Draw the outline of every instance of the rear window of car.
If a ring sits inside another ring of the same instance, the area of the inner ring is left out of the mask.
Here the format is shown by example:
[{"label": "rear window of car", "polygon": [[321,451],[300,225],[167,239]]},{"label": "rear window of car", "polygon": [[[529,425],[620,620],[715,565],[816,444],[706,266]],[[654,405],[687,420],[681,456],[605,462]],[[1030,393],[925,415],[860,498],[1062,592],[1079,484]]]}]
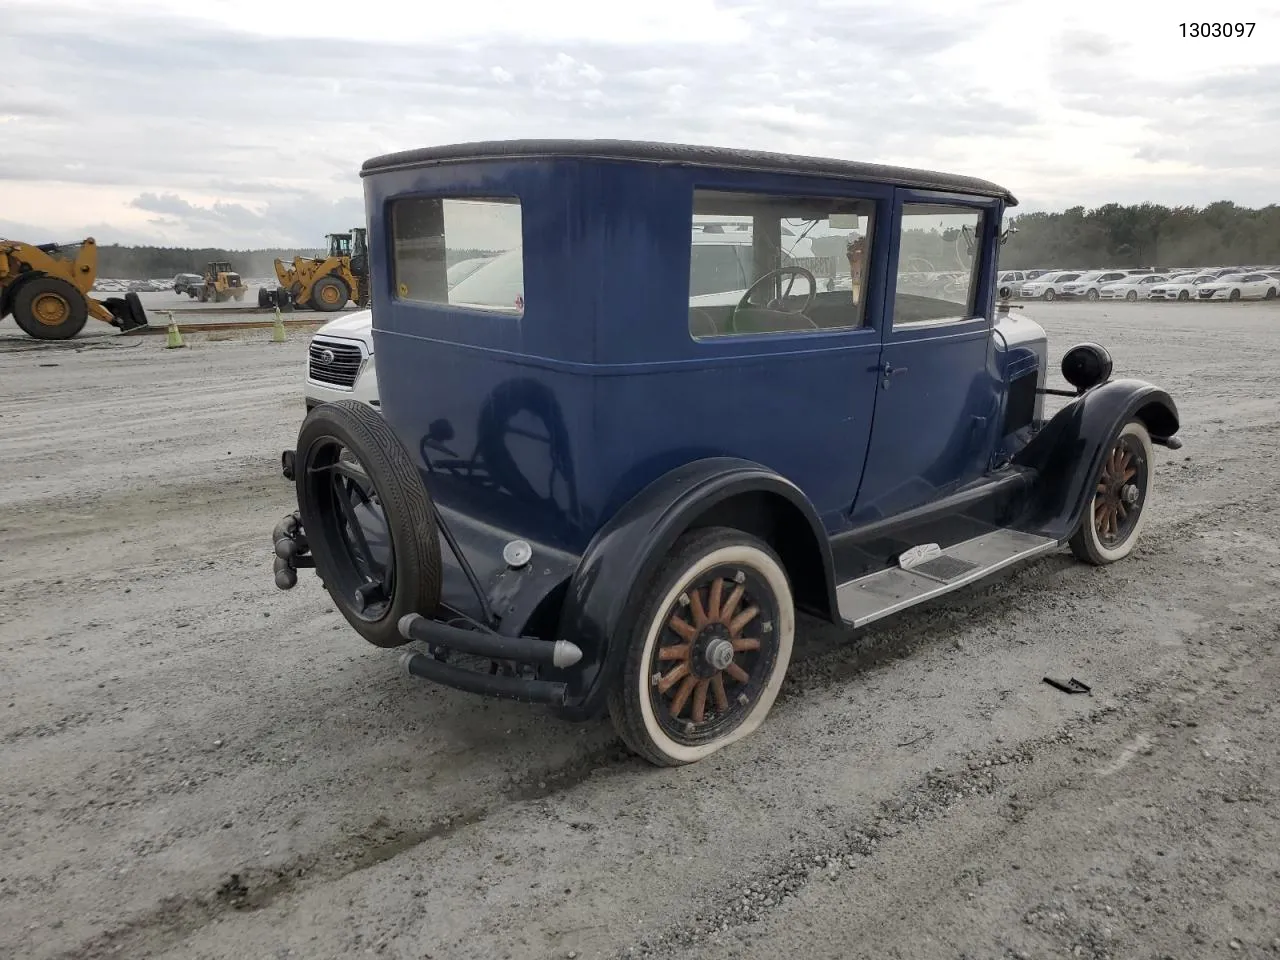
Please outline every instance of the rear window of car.
[{"label": "rear window of car", "polygon": [[[519,316],[524,312],[523,256],[521,210],[518,199],[502,197],[485,198],[412,196],[397,198],[391,202],[393,280],[397,299],[419,303],[440,304]],[[463,261],[486,257],[487,261],[450,287],[449,268]]]}]

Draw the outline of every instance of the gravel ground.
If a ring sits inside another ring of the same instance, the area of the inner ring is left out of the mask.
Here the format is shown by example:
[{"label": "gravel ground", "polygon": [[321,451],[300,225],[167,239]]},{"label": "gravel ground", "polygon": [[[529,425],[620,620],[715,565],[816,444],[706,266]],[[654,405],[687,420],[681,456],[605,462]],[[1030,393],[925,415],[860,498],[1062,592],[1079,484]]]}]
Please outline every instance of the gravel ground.
[{"label": "gravel ground", "polygon": [[[1280,310],[1270,305],[1049,305],[1028,308],[1049,330],[1054,353],[1086,337],[1111,347],[1119,374],[1150,378],[1172,392],[1184,415],[1183,451],[1157,450],[1156,499],[1144,542],[1128,561],[1102,570],[1074,564],[1065,549],[998,580],[848,637],[805,621],[783,696],[759,734],[694,767],[659,771],[623,754],[606,720],[573,727],[530,707],[488,701],[403,678],[395,654],[364,645],[332,609],[312,576],[288,594],[271,586],[268,532],[291,501],[276,460],[300,423],[304,337],[189,335],[187,350],[165,351],[162,338],[103,338],[31,349],[0,339],[0,956],[31,958],[627,958],[1280,957],[1280,710],[1272,693],[1280,682],[1280,473],[1275,467],[1280,426]],[[1067,696],[1040,682],[1044,674],[1084,679],[1093,696]]]}]

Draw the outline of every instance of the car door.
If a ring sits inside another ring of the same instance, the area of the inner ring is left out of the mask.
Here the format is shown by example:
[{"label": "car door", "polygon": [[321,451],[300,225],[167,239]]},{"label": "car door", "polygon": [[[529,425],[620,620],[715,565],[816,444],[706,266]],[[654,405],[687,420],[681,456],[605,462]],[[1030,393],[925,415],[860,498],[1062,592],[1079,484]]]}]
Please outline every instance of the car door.
[{"label": "car door", "polygon": [[1242,289],[1242,297],[1252,299],[1265,297],[1267,288],[1266,277],[1261,274],[1248,274],[1243,278]]},{"label": "car door", "polygon": [[1083,274],[1071,272],[1067,272],[1056,276],[1051,283],[1050,287],[1056,294],[1060,294],[1065,285],[1080,279]]},{"label": "car door", "polygon": [[[901,190],[894,204],[895,232],[887,283],[877,401],[866,463],[852,521],[869,522],[920,506],[983,474],[987,466],[987,438],[996,407],[998,383],[989,372],[994,255],[999,218],[996,202]],[[905,265],[928,259],[940,272],[945,268],[960,278],[924,289],[910,280]]]}]

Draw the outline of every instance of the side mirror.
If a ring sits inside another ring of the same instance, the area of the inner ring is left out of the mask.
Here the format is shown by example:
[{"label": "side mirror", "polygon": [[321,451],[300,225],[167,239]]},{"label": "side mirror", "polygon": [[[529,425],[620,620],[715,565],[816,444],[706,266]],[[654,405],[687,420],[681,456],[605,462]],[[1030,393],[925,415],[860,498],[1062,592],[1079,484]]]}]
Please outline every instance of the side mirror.
[{"label": "side mirror", "polygon": [[1012,289],[1009,285],[1004,285],[999,288],[999,295],[1001,299],[1007,300],[1012,297]]},{"label": "side mirror", "polygon": [[1064,378],[1080,394],[1110,379],[1113,368],[1112,358],[1107,350],[1100,345],[1086,342],[1072,347],[1064,354],[1061,364],[1061,370]]}]

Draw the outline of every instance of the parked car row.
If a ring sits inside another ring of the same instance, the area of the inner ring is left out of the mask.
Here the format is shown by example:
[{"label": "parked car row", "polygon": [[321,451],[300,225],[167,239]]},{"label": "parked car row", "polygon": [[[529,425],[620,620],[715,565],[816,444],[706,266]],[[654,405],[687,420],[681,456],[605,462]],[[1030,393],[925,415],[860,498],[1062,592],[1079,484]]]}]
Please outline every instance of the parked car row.
[{"label": "parked car row", "polygon": [[170,281],[164,280],[139,280],[108,278],[97,278],[93,285],[92,290],[97,293],[158,292],[168,289]]},{"label": "parked car row", "polygon": [[1238,267],[1182,268],[1161,271],[1150,268],[1115,270],[1092,270],[1004,271],[999,276],[999,285],[1014,297],[1052,301],[1057,299],[1118,300],[1133,302],[1140,300],[1223,300],[1230,301],[1260,299],[1271,300],[1280,296],[1280,266]]}]

